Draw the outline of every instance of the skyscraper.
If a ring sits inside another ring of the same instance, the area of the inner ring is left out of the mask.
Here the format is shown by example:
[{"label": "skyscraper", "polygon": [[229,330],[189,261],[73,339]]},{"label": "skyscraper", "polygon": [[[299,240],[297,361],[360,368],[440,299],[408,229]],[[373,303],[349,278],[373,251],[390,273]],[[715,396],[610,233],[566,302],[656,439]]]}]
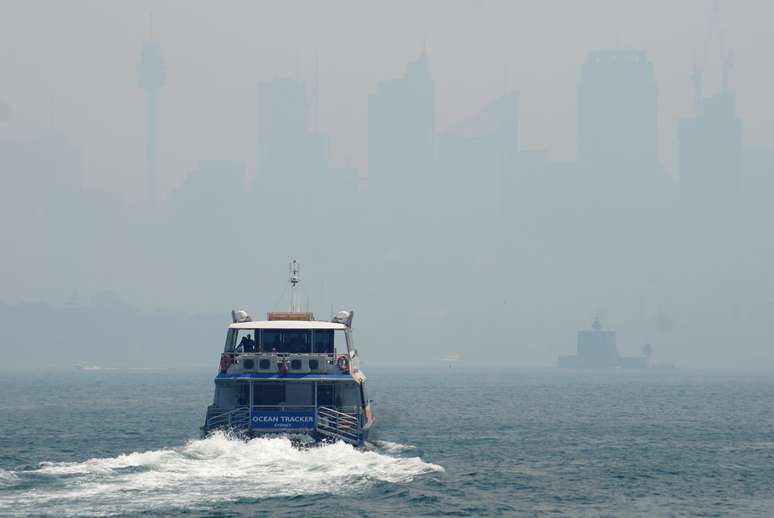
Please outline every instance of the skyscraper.
[{"label": "skyscraper", "polygon": [[438,190],[447,193],[447,202],[453,206],[459,206],[463,198],[468,209],[487,210],[498,209],[501,203],[507,176],[512,173],[517,159],[518,141],[518,95],[514,92],[509,92],[489,102],[480,112],[469,118],[446,133],[439,135],[437,152]]},{"label": "skyscraper", "polygon": [[391,207],[400,207],[426,195],[431,182],[435,147],[435,128],[434,83],[429,68],[427,56],[423,53],[415,60],[409,63],[402,77],[381,82],[369,99],[368,126],[368,187],[379,199],[388,199]]},{"label": "skyscraper", "polygon": [[577,155],[580,162],[602,167],[641,166],[651,166],[657,164],[657,88],[651,64],[643,50],[602,50],[590,53],[588,60],[582,67],[582,76],[577,88]]},{"label": "skyscraper", "polygon": [[680,179],[684,194],[693,202],[694,206],[704,218],[717,221],[735,216],[740,212],[740,191],[739,172],[742,149],[742,121],[736,112],[735,94],[724,85],[720,93],[707,97],[699,97],[697,104],[697,112],[694,116],[681,119],[679,127],[680,162]]},{"label": "skyscraper", "polygon": [[158,195],[157,148],[157,118],[156,109],[158,92],[165,83],[166,75],[166,67],[162,59],[159,42],[151,41],[144,45],[140,60],[137,66],[138,85],[144,89],[146,96],[147,108],[147,138],[146,163],[147,195],[150,202],[155,204]]},{"label": "skyscraper", "polygon": [[282,78],[258,83],[257,91],[257,140],[257,173],[253,188],[258,192],[263,204],[283,206],[288,209],[309,209],[310,197],[324,185],[326,172],[328,167],[327,142],[322,134],[310,128],[310,105],[307,95],[306,83],[298,79]]}]

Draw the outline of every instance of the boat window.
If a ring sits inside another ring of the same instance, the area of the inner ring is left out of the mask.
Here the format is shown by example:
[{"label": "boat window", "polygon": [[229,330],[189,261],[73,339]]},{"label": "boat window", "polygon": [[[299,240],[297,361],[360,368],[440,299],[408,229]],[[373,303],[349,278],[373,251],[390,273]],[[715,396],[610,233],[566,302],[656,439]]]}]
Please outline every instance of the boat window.
[{"label": "boat window", "polygon": [[334,330],[313,330],[314,340],[314,352],[321,353],[332,354],[334,351]]},{"label": "boat window", "polygon": [[264,329],[262,333],[262,351],[267,352],[294,353],[312,353],[311,343],[312,339],[310,330],[276,330]]},{"label": "boat window", "polygon": [[358,385],[353,382],[348,383],[343,383],[338,385],[336,401],[336,406],[359,406],[361,403],[361,393]]},{"label": "boat window", "polygon": [[261,350],[264,352],[279,352],[283,349],[282,342],[282,330],[275,330],[265,329],[261,331],[262,337]]},{"label": "boat window", "polygon": [[346,341],[346,337],[345,332],[341,331],[334,332],[334,352],[344,353],[348,350]]},{"label": "boat window", "polygon": [[311,331],[307,330],[293,330],[287,332],[285,335],[285,339],[287,344],[288,352],[295,353],[311,353]]},{"label": "boat window", "polygon": [[332,383],[324,384],[320,383],[317,387],[317,404],[324,406],[333,406],[335,403],[335,387]]},{"label": "boat window", "polygon": [[227,333],[226,341],[224,349],[224,352],[233,352],[235,347],[236,329],[229,329]]},{"label": "boat window", "polygon": [[249,404],[249,384],[245,382],[240,382],[236,384],[237,406],[245,406]]},{"label": "boat window", "polygon": [[284,404],[296,406],[309,406],[314,405],[314,386],[310,383],[294,383],[286,385],[285,399]]},{"label": "boat window", "polygon": [[285,400],[285,392],[286,386],[282,383],[257,383],[254,385],[253,404],[256,405],[277,405],[283,403]]},{"label": "boat window", "polygon": [[256,352],[257,350],[256,330],[252,329],[238,329],[235,338],[235,349],[240,352]]}]

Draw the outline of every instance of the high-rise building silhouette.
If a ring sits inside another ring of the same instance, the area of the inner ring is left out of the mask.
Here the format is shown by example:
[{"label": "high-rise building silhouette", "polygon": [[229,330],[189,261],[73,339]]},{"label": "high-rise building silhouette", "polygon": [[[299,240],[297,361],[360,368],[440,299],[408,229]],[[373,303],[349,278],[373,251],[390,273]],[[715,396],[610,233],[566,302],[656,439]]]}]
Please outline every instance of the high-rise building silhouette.
[{"label": "high-rise building silhouette", "polygon": [[369,99],[368,116],[368,188],[380,199],[386,199],[390,206],[397,208],[427,194],[432,178],[435,141],[435,97],[434,84],[426,54],[422,53],[417,59],[409,63],[402,77],[381,82]]},{"label": "high-rise building silhouette", "polygon": [[738,215],[740,208],[740,190],[739,173],[742,150],[742,121],[736,112],[735,94],[729,90],[725,81],[722,91],[713,96],[703,97],[697,88],[697,112],[694,116],[681,119],[679,127],[680,170],[680,180],[684,193],[703,217],[713,219],[725,219]]},{"label": "high-rise building silhouette", "polygon": [[324,135],[310,128],[310,105],[307,95],[306,83],[295,79],[281,78],[259,83],[257,89],[257,174],[253,183],[256,190],[265,203],[282,203],[289,207],[304,208],[310,194],[324,183],[324,174],[328,167],[327,142]]},{"label": "high-rise building silhouette", "polygon": [[577,159],[582,163],[605,167],[635,166],[648,167],[657,164],[657,88],[651,64],[645,52],[637,50],[603,50],[590,53],[588,60],[582,67],[582,76],[577,88]]},{"label": "high-rise building silhouette", "polygon": [[157,144],[157,98],[159,90],[164,86],[166,77],[166,67],[163,61],[159,43],[151,40],[145,44],[142,51],[140,60],[137,66],[137,75],[139,86],[145,91],[146,99],[147,120],[146,167],[147,193],[148,198],[151,203],[156,203],[158,195]]},{"label": "high-rise building silhouette", "polygon": [[459,207],[463,197],[469,210],[483,210],[498,209],[501,203],[507,176],[512,174],[517,160],[518,142],[518,96],[514,91],[501,96],[488,103],[481,111],[446,133],[439,135],[437,167],[438,191],[447,193],[447,203]]}]

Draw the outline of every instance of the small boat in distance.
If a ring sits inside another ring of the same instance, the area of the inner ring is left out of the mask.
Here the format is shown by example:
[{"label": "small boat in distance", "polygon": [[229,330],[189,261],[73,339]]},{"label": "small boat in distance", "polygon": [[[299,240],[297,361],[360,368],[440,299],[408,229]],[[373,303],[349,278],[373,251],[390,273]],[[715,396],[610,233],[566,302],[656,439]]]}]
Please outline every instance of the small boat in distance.
[{"label": "small boat in distance", "polygon": [[299,282],[299,265],[294,259],[290,265],[290,282],[291,297],[290,312],[269,312],[266,320],[252,320],[244,310],[234,310],[215,379],[214,401],[207,409],[202,432],[206,435],[216,430],[223,430],[245,437],[282,433],[304,435],[316,441],[341,441],[357,446],[364,445],[374,422],[373,406],[367,395],[366,378],[359,367],[358,353],[353,344],[352,333],[353,311],[339,311],[330,322],[315,320],[312,313],[300,311],[296,303],[296,288]]},{"label": "small boat in distance", "polygon": [[80,362],[74,366],[77,370],[84,371],[93,371],[110,370],[114,370],[111,368],[107,368],[96,365],[84,362]]}]

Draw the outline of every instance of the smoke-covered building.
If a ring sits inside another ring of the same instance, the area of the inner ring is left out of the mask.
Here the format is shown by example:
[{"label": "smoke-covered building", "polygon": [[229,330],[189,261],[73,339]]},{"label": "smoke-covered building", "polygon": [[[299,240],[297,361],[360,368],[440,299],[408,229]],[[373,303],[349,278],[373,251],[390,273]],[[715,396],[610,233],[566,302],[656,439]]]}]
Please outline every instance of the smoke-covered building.
[{"label": "smoke-covered building", "polygon": [[368,112],[368,190],[374,194],[373,199],[385,200],[395,213],[416,207],[426,199],[430,192],[435,148],[435,93],[434,82],[430,72],[427,56],[423,53],[415,60],[409,63],[402,77],[381,82],[369,99]]},{"label": "smoke-covered building", "polygon": [[490,102],[478,113],[439,137],[438,150],[437,177],[440,191],[444,194],[445,204],[457,207],[464,206],[469,211],[480,210],[496,210],[500,208],[508,175],[512,174],[517,162],[518,140],[518,97],[516,93],[509,93]]},{"label": "smoke-covered building", "polygon": [[276,79],[258,83],[257,171],[253,182],[253,188],[257,192],[262,205],[282,208],[285,212],[300,211],[314,203],[311,198],[325,182],[328,165],[328,147],[326,138],[310,126],[310,105],[307,95],[306,82],[294,79]]},{"label": "smoke-covered building", "polygon": [[711,223],[717,223],[738,217],[741,211],[739,171],[742,152],[742,121],[736,112],[735,94],[725,89],[717,95],[698,99],[696,116],[681,119],[679,129],[680,169],[680,179],[684,194],[703,218]]},{"label": "smoke-covered building", "polygon": [[140,60],[137,66],[138,85],[146,92],[146,121],[147,125],[146,146],[146,170],[147,196],[151,204],[155,204],[158,200],[158,187],[159,183],[157,157],[157,100],[159,92],[166,82],[166,66],[163,60],[159,43],[155,41],[147,42],[142,51]]},{"label": "smoke-covered building", "polygon": [[577,156],[581,163],[608,167],[635,166],[654,166],[657,162],[657,87],[653,74],[652,66],[644,50],[615,50],[592,51],[583,67],[581,78],[577,88]]}]

